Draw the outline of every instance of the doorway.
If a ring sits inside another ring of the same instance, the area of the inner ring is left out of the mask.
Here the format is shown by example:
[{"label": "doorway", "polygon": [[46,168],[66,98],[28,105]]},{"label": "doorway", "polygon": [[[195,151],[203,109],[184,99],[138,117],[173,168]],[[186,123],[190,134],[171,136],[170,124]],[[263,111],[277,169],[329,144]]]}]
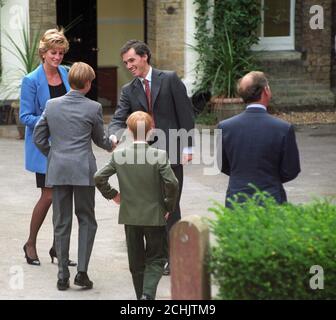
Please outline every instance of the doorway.
[{"label": "doorway", "polygon": [[[65,34],[69,42],[70,47],[68,52],[64,58],[64,64],[71,64],[77,61],[81,61],[87,63],[92,66],[95,71],[97,70],[97,0],[57,0],[56,4],[57,12],[57,25],[65,28]],[[92,99],[97,100],[98,94],[97,78],[92,82],[92,87],[87,96]]]},{"label": "doorway", "polygon": [[119,54],[121,46],[129,39],[137,39],[146,41],[146,16],[147,0],[133,0],[129,1],[121,0],[57,0],[57,24],[65,27],[70,25],[70,29],[66,31],[66,35],[70,43],[70,49],[64,60],[67,62],[82,61],[88,63],[95,69],[97,77],[93,84],[93,87],[88,96],[92,99],[99,101],[104,106],[104,111],[115,108],[121,88],[126,83],[132,79],[132,77],[123,65]]}]

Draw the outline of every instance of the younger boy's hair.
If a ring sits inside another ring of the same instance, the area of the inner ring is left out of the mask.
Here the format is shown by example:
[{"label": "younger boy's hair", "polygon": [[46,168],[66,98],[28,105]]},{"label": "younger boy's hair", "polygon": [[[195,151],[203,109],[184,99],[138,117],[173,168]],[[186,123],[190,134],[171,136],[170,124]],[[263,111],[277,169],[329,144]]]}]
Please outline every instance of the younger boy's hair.
[{"label": "younger boy's hair", "polygon": [[79,90],[84,88],[86,83],[88,81],[92,82],[95,78],[95,73],[92,67],[89,65],[83,62],[77,62],[72,65],[72,66],[69,71],[68,76],[68,80],[70,85],[72,89]]},{"label": "younger boy's hair", "polygon": [[127,125],[129,129],[132,133],[134,137],[134,139],[145,140],[148,133],[153,127],[153,122],[152,118],[148,113],[141,111],[136,111],[131,114],[128,118],[126,122]]}]

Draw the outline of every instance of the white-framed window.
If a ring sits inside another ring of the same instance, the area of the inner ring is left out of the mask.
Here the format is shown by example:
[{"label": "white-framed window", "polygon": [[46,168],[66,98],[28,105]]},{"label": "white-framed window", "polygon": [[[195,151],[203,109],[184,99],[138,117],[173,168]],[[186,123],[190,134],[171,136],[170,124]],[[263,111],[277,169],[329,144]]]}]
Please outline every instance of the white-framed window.
[{"label": "white-framed window", "polygon": [[294,30],[295,16],[295,0],[283,0],[279,1],[269,0],[260,0],[262,22],[258,31],[260,41],[259,41],[258,45],[253,46],[252,50],[264,50],[268,51],[283,50],[294,50],[294,36],[295,28]]}]

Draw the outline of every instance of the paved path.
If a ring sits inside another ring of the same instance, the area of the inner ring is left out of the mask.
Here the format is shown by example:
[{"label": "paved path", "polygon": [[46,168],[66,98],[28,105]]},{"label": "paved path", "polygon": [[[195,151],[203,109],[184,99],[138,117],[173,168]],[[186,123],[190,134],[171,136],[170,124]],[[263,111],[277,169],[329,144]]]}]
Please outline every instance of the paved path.
[{"label": "paved path", "polygon": [[[38,237],[38,252],[42,265],[38,267],[28,265],[24,260],[22,247],[27,237],[32,208],[39,196],[39,190],[35,188],[35,176],[23,169],[23,141],[11,138],[0,138],[0,299],[135,299],[135,296],[128,267],[123,227],[117,224],[118,207],[107,201],[97,192],[96,197],[96,214],[98,222],[98,228],[89,270],[89,275],[94,282],[94,290],[84,291],[71,284],[71,288],[64,292],[59,292],[56,287],[57,266],[50,263],[48,253],[52,239],[51,209],[42,227]],[[298,127],[297,136],[301,156],[302,172],[296,180],[286,184],[289,201],[297,203],[309,201],[315,196],[336,196],[336,125],[315,126]],[[212,175],[204,175],[205,166],[201,164],[190,164],[185,169],[184,191],[182,197],[181,204],[183,215],[198,214],[204,216],[211,216],[207,209],[211,204],[211,200],[224,201],[228,178],[222,174]],[[159,285],[157,299],[170,299],[170,277],[163,277]],[[76,260],[77,240],[77,222],[74,218],[70,257]],[[109,154],[100,149],[94,148],[99,168],[109,159]],[[205,146],[203,160],[211,162],[209,146]],[[71,282],[76,272],[75,268],[71,268]],[[200,161],[200,155],[195,155],[195,161]],[[203,138],[211,138],[208,134]]]}]

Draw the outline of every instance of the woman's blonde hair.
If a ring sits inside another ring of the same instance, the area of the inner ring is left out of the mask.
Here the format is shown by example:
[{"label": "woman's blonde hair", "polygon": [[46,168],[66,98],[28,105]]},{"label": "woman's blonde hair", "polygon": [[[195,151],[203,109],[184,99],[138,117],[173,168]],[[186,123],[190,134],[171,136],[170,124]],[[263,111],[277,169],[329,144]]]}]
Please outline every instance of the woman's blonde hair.
[{"label": "woman's blonde hair", "polygon": [[89,65],[83,62],[77,62],[72,65],[72,66],[69,71],[68,76],[68,80],[71,88],[78,90],[84,88],[86,83],[88,81],[92,82],[95,78],[95,73],[92,67]]},{"label": "woman's blonde hair", "polygon": [[127,125],[129,129],[132,133],[135,139],[145,140],[149,131],[153,128],[153,122],[152,118],[148,113],[141,111],[136,111],[131,114],[128,118],[126,122]]},{"label": "woman's blonde hair", "polygon": [[38,52],[41,60],[44,61],[43,56],[47,51],[51,49],[62,48],[65,54],[69,49],[69,43],[64,34],[64,30],[62,29],[48,29],[44,34],[41,39],[39,44],[39,48]]}]

